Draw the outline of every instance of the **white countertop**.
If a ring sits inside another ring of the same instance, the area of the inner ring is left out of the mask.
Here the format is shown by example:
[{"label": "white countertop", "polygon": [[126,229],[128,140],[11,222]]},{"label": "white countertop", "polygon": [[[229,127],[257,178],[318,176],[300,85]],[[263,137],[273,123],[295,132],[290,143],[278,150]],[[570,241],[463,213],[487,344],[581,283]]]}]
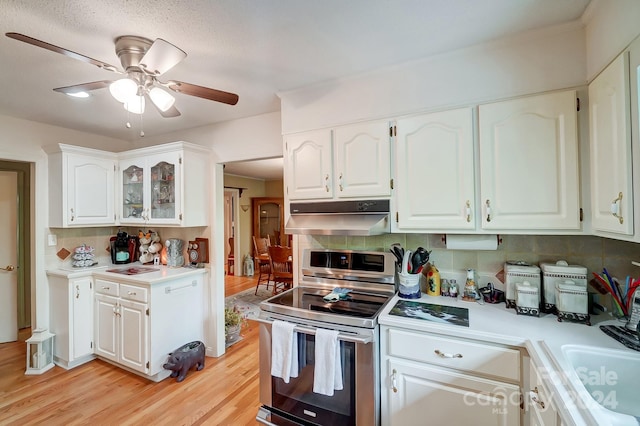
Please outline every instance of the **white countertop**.
[{"label": "white countertop", "polygon": [[[481,304],[448,297],[433,297],[424,295],[419,299],[401,299],[396,295],[386,306],[379,317],[379,324],[419,331],[526,348],[530,355],[538,365],[549,371],[556,371],[560,380],[552,380],[550,391],[564,402],[557,407],[565,421],[572,420],[576,425],[600,424],[625,424],[624,421],[633,421],[634,426],[638,424],[631,416],[617,415],[610,417],[619,417],[617,423],[608,416],[606,421],[601,415],[613,413],[607,410],[601,412],[600,407],[585,407],[581,403],[572,404],[566,402],[573,401],[577,398],[589,398],[578,377],[570,366],[562,351],[562,346],[566,344],[584,345],[624,351],[632,356],[640,358],[640,352],[629,349],[601,331],[598,325],[609,324],[624,325],[609,315],[591,316],[591,326],[563,321],[559,322],[554,314],[543,314],[539,317],[534,317],[516,314],[515,309],[507,309],[504,303],[496,304]],[[406,300],[437,305],[454,306],[469,309],[469,327],[451,324],[443,324],[420,319],[390,315],[389,311],[395,306],[398,300]]]},{"label": "white countertop", "polygon": [[[98,265],[86,268],[62,269],[55,269],[46,271],[48,275],[61,276],[67,278],[78,278],[91,275],[97,278],[122,283],[128,283],[140,285],[152,285],[192,275],[200,275],[204,274],[209,270],[206,268],[193,268],[187,267],[175,268],[171,268],[162,265],[142,264],[135,262],[136,263],[112,265]],[[142,268],[155,269],[155,271],[134,275],[130,275],[107,271],[112,270],[130,269],[128,268]]]}]

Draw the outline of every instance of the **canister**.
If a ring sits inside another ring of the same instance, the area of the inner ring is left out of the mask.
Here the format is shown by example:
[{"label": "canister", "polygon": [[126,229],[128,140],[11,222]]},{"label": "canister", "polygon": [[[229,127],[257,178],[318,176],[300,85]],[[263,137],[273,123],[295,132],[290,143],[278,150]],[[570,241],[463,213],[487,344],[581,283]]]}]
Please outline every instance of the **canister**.
[{"label": "canister", "polygon": [[555,288],[557,313],[558,317],[558,321],[566,320],[584,323],[590,326],[590,318],[588,310],[588,293],[586,287],[580,285],[576,285],[572,280],[566,280],[562,283],[557,283]]},{"label": "canister", "polygon": [[543,311],[547,313],[556,313],[556,284],[560,283],[563,284],[568,280],[573,282],[573,284],[581,287],[587,290],[587,268],[579,265],[569,265],[565,260],[560,260],[555,263],[541,263],[540,265],[542,272],[543,300]]},{"label": "canister", "polygon": [[515,284],[516,290],[516,313],[520,315],[539,316],[540,312],[540,291],[539,286],[533,285],[527,281]]},{"label": "canister", "polygon": [[507,308],[516,308],[516,285],[525,281],[529,282],[530,285],[536,287],[540,293],[541,285],[541,280],[540,269],[537,265],[533,265],[522,261],[507,261],[504,266],[505,276],[506,304]]}]

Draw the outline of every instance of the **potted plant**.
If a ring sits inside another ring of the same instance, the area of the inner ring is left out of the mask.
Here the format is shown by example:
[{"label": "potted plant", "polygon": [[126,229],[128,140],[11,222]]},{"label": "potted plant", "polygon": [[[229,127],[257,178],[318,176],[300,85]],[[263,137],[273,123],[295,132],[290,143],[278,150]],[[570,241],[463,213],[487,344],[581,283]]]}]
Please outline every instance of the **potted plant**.
[{"label": "potted plant", "polygon": [[232,343],[238,340],[242,326],[245,324],[245,318],[236,305],[231,306],[233,307],[227,306],[225,308],[225,341],[227,344]]}]

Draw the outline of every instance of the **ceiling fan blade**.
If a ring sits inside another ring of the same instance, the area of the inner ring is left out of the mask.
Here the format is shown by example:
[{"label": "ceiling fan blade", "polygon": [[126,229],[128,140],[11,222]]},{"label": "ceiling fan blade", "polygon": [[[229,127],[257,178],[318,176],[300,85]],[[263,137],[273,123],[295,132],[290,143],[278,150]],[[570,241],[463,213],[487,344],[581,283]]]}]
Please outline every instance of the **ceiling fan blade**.
[{"label": "ceiling fan blade", "polygon": [[233,93],[218,90],[183,82],[172,80],[167,83],[166,87],[176,92],[198,97],[231,105],[235,105],[239,99],[238,95]]},{"label": "ceiling fan blade", "polygon": [[46,49],[90,64],[109,71],[121,73],[115,66],[106,63],[80,54],[31,37],[21,34],[13,32],[9,32],[4,35],[10,38],[30,44],[34,46]]},{"label": "ceiling fan blade", "polygon": [[86,83],[70,86],[62,87],[53,89],[54,91],[66,94],[70,94],[80,92],[85,92],[105,88],[109,86],[113,81],[107,80],[101,80],[103,81],[98,81]]},{"label": "ceiling fan blade", "polygon": [[151,103],[162,117],[167,118],[177,117],[181,115],[180,111],[173,104],[168,110],[164,111],[158,107],[153,99],[147,94],[144,96],[152,102],[149,103]]},{"label": "ceiling fan blade", "polygon": [[156,76],[160,75],[172,68],[186,57],[188,55],[184,51],[170,43],[162,39],[158,38],[153,43],[141,59],[139,65],[147,71],[147,72]]}]

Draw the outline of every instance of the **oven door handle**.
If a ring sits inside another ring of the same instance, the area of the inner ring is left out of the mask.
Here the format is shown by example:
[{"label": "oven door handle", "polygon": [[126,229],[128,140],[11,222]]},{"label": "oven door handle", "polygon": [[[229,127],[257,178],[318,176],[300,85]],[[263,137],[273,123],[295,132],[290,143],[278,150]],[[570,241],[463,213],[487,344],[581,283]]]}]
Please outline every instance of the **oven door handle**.
[{"label": "oven door handle", "polygon": [[[338,339],[343,341],[356,343],[359,344],[367,344],[373,341],[373,336],[362,337],[358,337],[347,334],[340,332],[338,335]],[[315,328],[296,325],[293,331],[304,333],[304,334],[315,335],[317,329]],[[267,320],[260,318],[251,318],[251,319],[265,324],[272,325],[274,321]]]}]

